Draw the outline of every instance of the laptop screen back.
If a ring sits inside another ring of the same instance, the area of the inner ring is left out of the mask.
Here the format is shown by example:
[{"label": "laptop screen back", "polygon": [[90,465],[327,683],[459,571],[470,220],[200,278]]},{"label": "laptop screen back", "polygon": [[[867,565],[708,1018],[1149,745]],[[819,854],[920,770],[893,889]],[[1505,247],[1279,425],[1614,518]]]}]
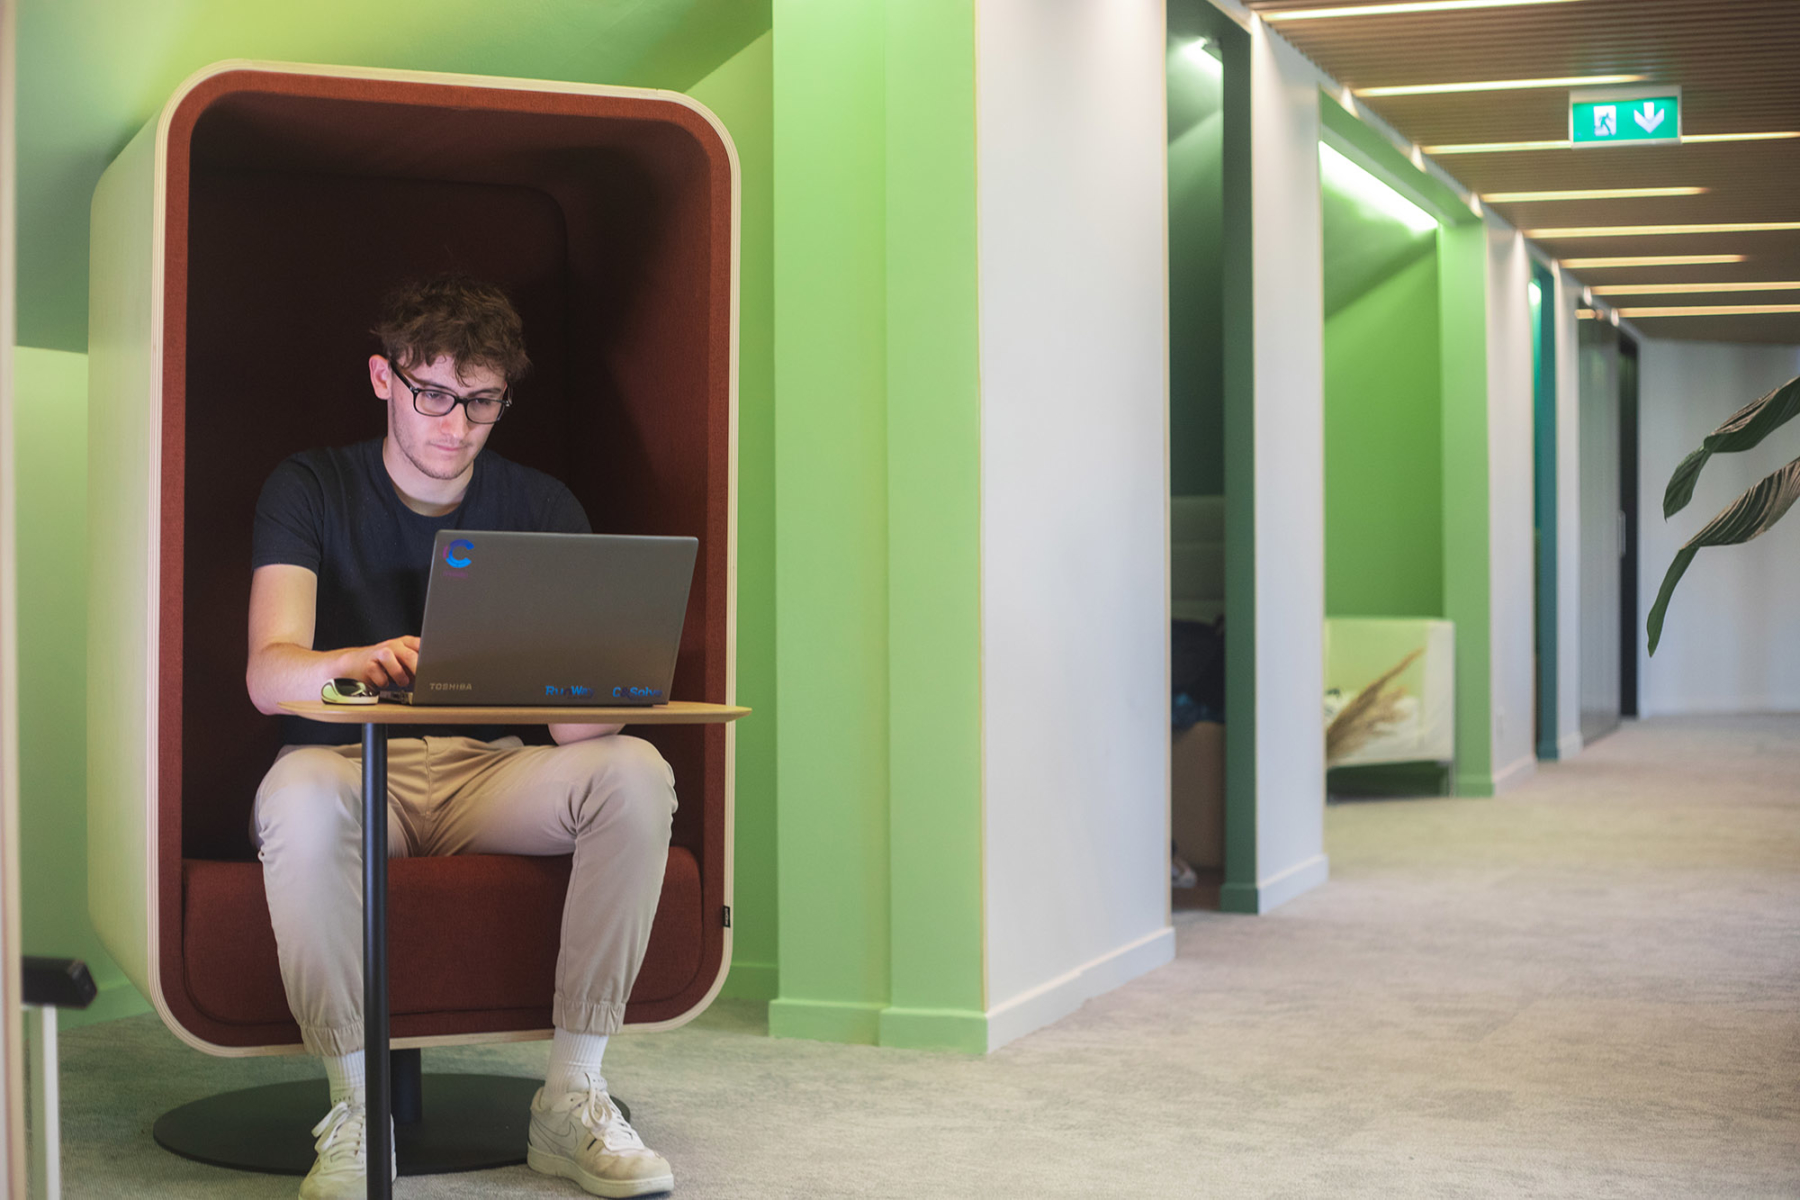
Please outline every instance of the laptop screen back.
[{"label": "laptop screen back", "polygon": [[571,706],[652,705],[668,701],[698,546],[695,538],[444,530],[437,535],[424,618],[414,700],[420,704]]}]

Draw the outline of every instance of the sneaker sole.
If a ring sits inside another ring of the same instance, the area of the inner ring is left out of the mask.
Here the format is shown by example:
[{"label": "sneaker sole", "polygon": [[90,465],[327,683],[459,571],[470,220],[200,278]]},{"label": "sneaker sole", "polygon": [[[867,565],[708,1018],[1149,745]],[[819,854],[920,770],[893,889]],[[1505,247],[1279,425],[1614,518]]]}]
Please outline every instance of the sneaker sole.
[{"label": "sneaker sole", "polygon": [[625,1181],[603,1179],[589,1174],[574,1160],[531,1147],[528,1151],[527,1161],[530,1168],[542,1174],[567,1179],[575,1182],[590,1194],[600,1196],[612,1200],[670,1192],[673,1186],[673,1173],[646,1179]]}]

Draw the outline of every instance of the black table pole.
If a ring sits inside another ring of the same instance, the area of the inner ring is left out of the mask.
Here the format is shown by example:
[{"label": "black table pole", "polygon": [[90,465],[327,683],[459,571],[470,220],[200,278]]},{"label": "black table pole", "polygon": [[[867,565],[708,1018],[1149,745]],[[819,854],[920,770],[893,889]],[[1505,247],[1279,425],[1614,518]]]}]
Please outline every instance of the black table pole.
[{"label": "black table pole", "polygon": [[363,938],[364,1002],[363,1006],[366,1091],[367,1196],[372,1200],[392,1200],[390,1166],[392,1159],[387,942],[387,737],[385,724],[370,722],[363,725],[363,871],[364,923]]}]

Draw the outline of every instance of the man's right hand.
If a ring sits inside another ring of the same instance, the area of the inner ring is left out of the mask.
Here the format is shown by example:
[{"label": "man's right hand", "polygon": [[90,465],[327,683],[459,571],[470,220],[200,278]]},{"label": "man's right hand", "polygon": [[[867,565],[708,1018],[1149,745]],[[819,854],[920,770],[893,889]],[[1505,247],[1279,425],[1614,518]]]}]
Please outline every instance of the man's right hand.
[{"label": "man's right hand", "polygon": [[410,686],[417,669],[419,649],[419,637],[407,635],[368,646],[348,649],[341,652],[343,669],[340,676],[359,679],[378,688]]}]

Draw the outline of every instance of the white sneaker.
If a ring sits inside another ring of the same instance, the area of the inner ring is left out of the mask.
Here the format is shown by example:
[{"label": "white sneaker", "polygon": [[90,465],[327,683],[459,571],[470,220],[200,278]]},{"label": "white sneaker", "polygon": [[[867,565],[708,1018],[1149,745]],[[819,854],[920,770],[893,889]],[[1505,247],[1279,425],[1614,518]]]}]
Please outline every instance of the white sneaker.
[{"label": "white sneaker", "polygon": [[534,1098],[528,1140],[528,1165],[539,1173],[572,1180],[591,1195],[612,1198],[633,1197],[671,1191],[674,1182],[670,1165],[663,1157],[648,1149],[601,1086],[592,1082],[587,1089],[552,1098],[541,1088]]},{"label": "white sneaker", "polygon": [[[338,1101],[312,1131],[316,1136],[317,1158],[299,1189],[300,1200],[365,1200],[367,1193],[366,1168],[366,1110],[362,1102],[347,1099]],[[390,1161],[390,1180],[397,1175],[397,1161]]]}]

